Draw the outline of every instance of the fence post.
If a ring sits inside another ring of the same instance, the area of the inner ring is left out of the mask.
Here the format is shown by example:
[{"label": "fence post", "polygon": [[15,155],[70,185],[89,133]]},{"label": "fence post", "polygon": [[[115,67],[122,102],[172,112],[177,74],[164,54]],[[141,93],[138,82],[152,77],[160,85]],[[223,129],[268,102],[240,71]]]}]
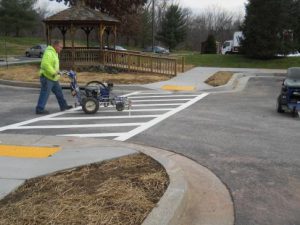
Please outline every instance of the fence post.
[{"label": "fence post", "polygon": [[131,55],[129,53],[128,58],[128,71],[130,71],[131,57],[130,58]]},{"label": "fence post", "polygon": [[151,59],[150,63],[151,67],[151,72],[152,74],[154,69],[153,66],[154,68],[153,61],[153,56],[151,55],[150,61]]}]

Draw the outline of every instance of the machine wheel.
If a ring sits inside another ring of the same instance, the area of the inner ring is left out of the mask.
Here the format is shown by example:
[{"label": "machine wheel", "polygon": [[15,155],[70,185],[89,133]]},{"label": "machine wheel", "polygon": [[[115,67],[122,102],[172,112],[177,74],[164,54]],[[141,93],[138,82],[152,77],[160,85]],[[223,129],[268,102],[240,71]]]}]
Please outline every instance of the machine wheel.
[{"label": "machine wheel", "polygon": [[292,112],[292,116],[295,118],[299,116],[298,112],[295,107]]},{"label": "machine wheel", "polygon": [[124,104],[125,103],[120,102],[116,104],[116,110],[119,111],[123,111],[125,107]]},{"label": "machine wheel", "polygon": [[94,114],[98,111],[99,107],[99,103],[97,99],[91,97],[87,97],[87,98],[83,100],[82,107],[83,111],[87,114]]},{"label": "machine wheel", "polygon": [[281,99],[281,95],[280,94],[277,100],[277,112],[280,113],[284,113],[284,111],[282,107]]}]

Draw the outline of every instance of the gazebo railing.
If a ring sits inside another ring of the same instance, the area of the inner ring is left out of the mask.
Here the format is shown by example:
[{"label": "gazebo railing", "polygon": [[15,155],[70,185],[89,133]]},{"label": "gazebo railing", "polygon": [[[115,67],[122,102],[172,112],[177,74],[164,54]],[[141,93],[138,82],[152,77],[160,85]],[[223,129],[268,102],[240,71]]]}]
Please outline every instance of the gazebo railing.
[{"label": "gazebo railing", "polygon": [[60,57],[61,65],[62,67],[69,68],[82,66],[99,65],[103,65],[123,69],[128,71],[139,72],[146,72],[162,74],[176,76],[179,71],[184,71],[184,61],[180,58],[165,57],[138,53],[133,53],[125,51],[118,51],[102,50],[94,48],[76,48],[73,50],[69,48],[65,48],[61,53]]}]

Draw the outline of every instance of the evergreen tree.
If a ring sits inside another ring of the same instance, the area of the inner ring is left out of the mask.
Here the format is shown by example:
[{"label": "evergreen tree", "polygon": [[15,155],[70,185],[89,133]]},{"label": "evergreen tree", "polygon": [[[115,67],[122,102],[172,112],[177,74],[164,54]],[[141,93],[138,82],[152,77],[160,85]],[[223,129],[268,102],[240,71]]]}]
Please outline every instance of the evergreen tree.
[{"label": "evergreen tree", "polygon": [[49,1],[63,2],[67,5],[73,6],[77,4],[79,2],[83,2],[88,6],[94,9],[98,9],[101,11],[109,14],[119,18],[127,14],[134,14],[139,8],[139,7],[144,5],[147,1],[148,0],[51,0]]},{"label": "evergreen tree", "polygon": [[214,36],[215,35],[210,34],[207,39],[204,43],[203,45],[203,49],[202,53],[207,54],[216,54],[217,52],[216,40]]},{"label": "evergreen tree", "polygon": [[35,4],[36,0],[1,0],[0,3],[0,31],[1,31],[6,35],[7,35],[11,33],[15,33],[16,36],[19,36],[21,30],[26,29],[32,28],[36,23],[37,14],[33,8],[34,4]]},{"label": "evergreen tree", "polygon": [[242,30],[245,38],[242,44],[244,53],[249,57],[267,59],[272,58],[279,53],[286,54],[292,49],[292,38],[290,35],[292,31],[291,28],[290,13],[289,11],[293,0],[250,0],[246,7],[246,15]]},{"label": "evergreen tree", "polygon": [[300,0],[295,0],[292,4],[291,13],[293,36],[295,44],[296,49],[299,51],[300,51]]},{"label": "evergreen tree", "polygon": [[165,15],[162,20],[161,26],[161,30],[158,32],[157,36],[157,40],[162,41],[170,50],[174,49],[177,45],[185,40],[187,31],[186,22],[185,18],[180,7],[177,5],[171,5],[167,10]]}]

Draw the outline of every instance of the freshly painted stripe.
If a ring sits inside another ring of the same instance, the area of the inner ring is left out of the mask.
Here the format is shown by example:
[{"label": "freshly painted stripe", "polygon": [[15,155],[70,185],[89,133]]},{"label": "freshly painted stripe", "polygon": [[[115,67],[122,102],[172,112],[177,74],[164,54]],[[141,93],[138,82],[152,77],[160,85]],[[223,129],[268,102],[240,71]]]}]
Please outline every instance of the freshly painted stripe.
[{"label": "freshly painted stripe", "polygon": [[59,135],[57,136],[72,137],[90,138],[103,137],[116,137],[126,134],[124,133],[93,133],[89,134],[69,134]]},{"label": "freshly painted stripe", "polygon": [[148,129],[158,123],[175,114],[182,110],[183,110],[192,105],[198,101],[202,99],[208,95],[210,93],[204,93],[202,94],[188,102],[173,110],[166,113],[161,116],[154,119],[143,125],[138,127],[127,133],[114,139],[115,140],[121,141],[125,141],[134,136]]},{"label": "freshly painted stripe", "polygon": [[185,98],[183,99],[151,99],[137,100],[133,100],[132,103],[145,102],[163,102],[178,101],[188,101],[194,99],[192,98]]},{"label": "freshly painted stripe", "polygon": [[53,118],[43,119],[46,121],[59,121],[76,120],[98,120],[115,119],[128,119],[145,118],[155,118],[161,115],[133,115],[131,116],[113,116],[91,117],[63,117]]},{"label": "freshly painted stripe", "polygon": [[[55,113],[44,116],[43,116],[36,118],[21,122],[13,124],[6,126],[0,127],[0,132],[7,130],[15,129],[18,127],[38,122],[42,120],[47,120],[47,119],[63,115],[69,113],[78,111],[82,108],[80,107],[76,107],[78,108],[75,108],[62,112]],[[137,92],[133,92],[128,94],[122,95],[122,97],[128,97],[132,95],[136,95],[140,93],[138,90]],[[82,112],[81,110],[80,112]]]},{"label": "freshly painted stripe", "polygon": [[146,107],[161,106],[174,106],[183,105],[180,103],[165,103],[163,104],[134,104],[131,106],[136,107]]},{"label": "freshly painted stripe", "polygon": [[137,92],[133,92],[128,94],[123,95],[120,97],[129,97],[133,95],[137,95],[141,92],[138,91]]},{"label": "freshly painted stripe", "polygon": [[145,124],[143,123],[114,123],[112,124],[90,124],[72,125],[56,125],[32,126],[23,126],[14,128],[17,130],[30,129],[60,129],[79,128],[91,128],[110,127],[120,127],[135,126],[139,126]]},{"label": "freshly painted stripe", "polygon": [[157,95],[153,96],[142,96],[130,97],[130,99],[146,99],[159,98],[163,98],[161,97],[166,98],[181,97],[196,97],[199,95],[168,95],[160,96]]},{"label": "freshly painted stripe", "polygon": [[60,150],[60,147],[52,147],[32,146],[25,146],[5,145],[0,145],[0,157],[9,157],[28,158],[46,158],[52,155]]},{"label": "freshly painted stripe", "polygon": [[[145,112],[160,111],[169,111],[175,109],[173,108],[158,108],[156,109],[138,109],[124,110],[121,112]],[[106,112],[113,113],[121,113],[115,110],[104,110],[102,111],[100,110],[96,113],[108,113]],[[69,112],[74,114],[79,113],[83,113],[80,111],[72,111],[74,112]]]},{"label": "freshly painted stripe", "polygon": [[20,126],[21,126],[37,122],[39,122],[39,121],[63,115],[67,113],[75,112],[81,108],[79,107],[75,108],[73,108],[73,109],[62,112],[60,112],[36,118],[25,121],[19,123],[13,124],[6,126],[0,128],[0,132],[3,131],[11,129],[14,129]]},{"label": "freshly painted stripe", "polygon": [[187,86],[171,85],[165,85],[161,87],[161,89],[171,91],[193,91],[195,90],[195,86]]},{"label": "freshly painted stripe", "polygon": [[137,94],[141,96],[144,95],[164,95],[173,94],[170,92],[141,92]]}]

